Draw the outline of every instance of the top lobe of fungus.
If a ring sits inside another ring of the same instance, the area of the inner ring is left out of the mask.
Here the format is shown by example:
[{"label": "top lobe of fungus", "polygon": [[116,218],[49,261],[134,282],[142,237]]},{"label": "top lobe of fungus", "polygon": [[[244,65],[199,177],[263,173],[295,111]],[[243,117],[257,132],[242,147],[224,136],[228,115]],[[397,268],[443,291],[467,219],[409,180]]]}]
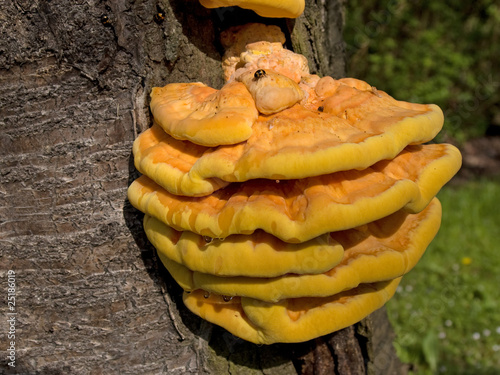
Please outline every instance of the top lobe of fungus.
[{"label": "top lobe of fungus", "polygon": [[196,144],[210,147],[222,145],[235,144],[248,139],[252,133],[252,126],[258,115],[252,96],[241,82],[232,82],[227,84],[220,90],[213,89],[201,83],[175,83],[160,87],[152,88],[150,107],[156,122],[166,133],[177,139],[190,141]]},{"label": "top lobe of fungus", "polygon": [[[234,76],[238,77],[242,71],[261,69],[269,69],[286,76],[298,83],[301,79],[310,75],[307,59],[303,55],[297,54],[284,48],[281,43],[271,43],[264,40],[259,42],[251,43],[246,45],[245,51],[240,54],[239,65],[235,66]],[[233,74],[229,69],[224,69],[227,77]],[[241,67],[242,63],[245,66]]]},{"label": "top lobe of fungus", "polygon": [[[231,182],[244,181],[259,178],[264,178],[276,180],[304,178],[345,170],[366,168],[381,160],[392,159],[408,144],[418,144],[431,140],[441,128],[443,121],[442,111],[437,106],[407,103],[395,100],[381,91],[376,91],[367,83],[351,79],[334,80],[328,76],[317,80],[301,81],[301,88],[306,87],[308,97],[292,107],[267,116],[260,115],[251,126],[251,135],[246,141],[216,148],[209,148],[175,140],[155,125],[140,135],[134,143],[134,159],[137,168],[173,194],[192,196],[207,195]],[[242,83],[233,81],[243,87],[253,106],[253,111],[257,113],[253,99]],[[248,73],[248,78],[251,84],[258,70]],[[263,72],[258,72],[259,81],[263,80]],[[177,134],[176,138],[187,139],[183,134]],[[268,77],[272,72],[262,68]]]},{"label": "top lobe of fungus", "polygon": [[304,10],[305,4],[304,0],[271,0],[273,1],[265,0],[200,0],[200,3],[207,8],[214,8],[234,6],[238,6],[242,8],[252,10],[262,17],[277,18],[296,18],[301,15]]},{"label": "top lobe of fungus", "polygon": [[292,106],[304,98],[304,94],[298,84],[291,79],[285,76],[270,70],[259,69],[254,71],[248,71],[240,75],[237,80],[243,83],[251,94],[255,101],[255,105],[260,113],[267,115],[279,112]]},{"label": "top lobe of fungus", "polygon": [[310,76],[307,58],[284,48],[283,45],[286,40],[285,36],[279,27],[272,25],[266,25],[254,23],[241,26],[236,26],[228,29],[221,33],[221,42],[225,50],[223,58],[223,67],[225,81],[232,81],[244,71],[262,69],[267,70],[269,69],[286,76],[298,83],[303,79]]},{"label": "top lobe of fungus", "polygon": [[[242,54],[248,49],[247,45],[266,43],[273,48],[268,48],[268,51],[274,48],[284,48],[282,46],[286,40],[285,36],[279,27],[275,25],[265,25],[257,23],[248,24],[235,26],[221,32],[220,40],[225,52],[222,61],[222,66],[224,73],[225,80],[229,81],[237,68],[241,68],[244,64]],[[259,57],[264,54],[259,53]]]}]

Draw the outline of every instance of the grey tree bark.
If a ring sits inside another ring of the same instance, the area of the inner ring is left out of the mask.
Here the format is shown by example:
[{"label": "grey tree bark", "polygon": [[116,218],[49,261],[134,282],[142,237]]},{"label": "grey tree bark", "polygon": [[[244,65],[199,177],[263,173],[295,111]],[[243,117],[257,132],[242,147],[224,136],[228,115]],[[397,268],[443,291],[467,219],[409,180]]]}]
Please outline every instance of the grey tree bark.
[{"label": "grey tree bark", "polygon": [[[383,309],[356,326],[310,342],[294,345],[257,346],[243,341],[193,315],[181,304],[181,292],[157,260],[142,231],[142,216],[126,201],[126,188],[136,176],[131,153],[132,141],[151,124],[148,106],[150,88],[172,82],[201,81],[213,87],[222,86],[221,55],[217,35],[227,22],[218,12],[206,10],[195,0],[3,0],[0,7],[0,269],[2,297],[1,350],[5,351],[12,340],[15,345],[15,369],[9,366],[6,356],[0,357],[0,373],[39,374],[322,374],[402,373],[391,345],[392,337]],[[342,37],[342,1],[311,0],[307,2],[306,13],[295,21],[279,21],[289,37],[289,46],[309,58],[312,72],[339,77],[345,73]],[[15,309],[7,310],[7,270],[15,271]],[[9,311],[15,314],[15,338],[10,340],[7,319]],[[237,23],[253,20],[248,12]]]}]

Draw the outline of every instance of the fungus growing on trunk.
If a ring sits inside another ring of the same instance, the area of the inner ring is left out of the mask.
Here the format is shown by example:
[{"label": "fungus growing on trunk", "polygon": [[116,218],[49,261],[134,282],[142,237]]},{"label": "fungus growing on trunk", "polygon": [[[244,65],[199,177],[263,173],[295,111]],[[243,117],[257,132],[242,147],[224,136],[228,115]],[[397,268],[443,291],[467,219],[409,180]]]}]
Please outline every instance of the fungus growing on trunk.
[{"label": "fungus growing on trunk", "polygon": [[271,234],[286,242],[295,243],[303,242],[328,232],[343,230],[366,224],[384,217],[404,208],[407,212],[416,213],[424,209],[441,188],[457,171],[459,164],[459,154],[455,147],[448,145],[409,146],[399,155],[391,161],[381,161],[364,170],[352,170],[301,179],[283,180],[279,181],[260,179],[231,184],[224,188],[204,197],[185,197],[169,193],[144,174],[129,186],[129,201],[143,212],[178,230],[185,230],[214,238],[224,238],[233,234],[250,234],[259,229]]},{"label": "fungus growing on trunk", "polygon": [[[443,113],[437,106],[407,103],[395,100],[381,91],[374,92],[368,84],[363,90],[352,86],[362,86],[357,80],[336,80],[336,89],[325,90],[325,79],[321,79],[313,89],[321,85],[318,93],[309,93],[308,98],[288,108],[270,115],[260,114],[248,128],[251,133],[248,138],[239,143],[220,147],[203,147],[175,140],[155,125],[138,137],[134,144],[135,163],[139,171],[146,174],[171,193],[190,196],[207,195],[230,182],[240,182],[252,179],[296,179],[354,169],[364,169],[382,160],[395,158],[408,144],[420,144],[431,140],[441,129],[443,122]],[[208,143],[214,139],[214,134],[208,134],[209,139],[199,138],[197,143]],[[228,122],[224,122],[227,139],[233,131]],[[250,70],[251,77],[256,71]]]},{"label": "fungus growing on trunk", "polygon": [[333,268],[343,259],[344,253],[343,246],[327,233],[304,242],[294,244],[285,242],[261,230],[257,231],[250,236],[246,235],[231,235],[224,239],[214,239],[188,231],[177,231],[149,215],[145,215],[144,222],[145,231],[149,240],[155,247],[161,257],[180,264],[192,271],[221,276],[275,277],[290,273],[299,274],[308,274],[325,272]]},{"label": "fungus growing on trunk", "polygon": [[[242,338],[257,343],[300,342],[340,329],[357,322],[385,303],[393,295],[401,277],[413,268],[438,230],[442,209],[435,196],[441,188],[460,169],[461,157],[455,146],[444,144],[424,144],[436,136],[443,124],[443,112],[436,106],[398,101],[367,83],[353,78],[336,79],[311,75],[303,57],[283,48],[284,37],[276,27],[253,24],[224,31],[221,43],[227,47],[223,65],[227,83],[218,91],[201,83],[175,84],[153,89],[151,107],[155,123],[134,141],[134,164],[143,175],[129,186],[129,202],[145,214],[144,228],[160,259],[184,291],[184,302],[191,311]],[[203,4],[216,5],[221,2],[201,0]]]},{"label": "fungus growing on trunk", "polygon": [[244,83],[249,92],[252,94],[257,109],[261,114],[266,115],[274,114],[292,106],[304,98],[304,93],[297,83],[291,79],[274,71],[270,70],[259,69],[254,71],[247,71],[241,74],[237,77],[237,81]]},{"label": "fungus growing on trunk", "polygon": [[297,18],[303,12],[305,5],[305,0],[200,0],[200,3],[207,8],[214,8],[234,6],[238,6],[242,8],[252,10],[262,17],[279,18]]},{"label": "fungus growing on trunk", "polygon": [[[257,276],[246,276],[240,275],[233,277],[216,275],[213,271],[203,273],[190,269],[169,258],[163,250],[160,243],[149,237],[159,252],[160,258],[175,279],[184,282],[183,287],[188,291],[201,289],[218,295],[248,297],[268,302],[277,302],[284,299],[307,297],[321,297],[330,296],[356,287],[362,284],[390,280],[408,273],[416,264],[437,232],[440,225],[441,215],[441,207],[438,200],[434,199],[424,211],[414,215],[400,211],[364,226],[342,231],[330,233],[330,237],[344,249],[343,257],[329,270],[321,271],[322,266],[327,262],[320,261],[320,246],[317,253],[310,253],[305,263],[310,269],[303,273],[286,272],[272,277],[276,272],[266,273],[263,268]],[[258,254],[252,254],[253,258],[250,264],[264,264],[269,267],[277,263],[271,264]],[[199,249],[197,254],[191,254],[192,258],[200,258],[203,250]],[[228,242],[228,247],[233,241],[229,238],[221,242]],[[208,264],[216,264],[212,261]]]},{"label": "fungus growing on trunk", "polygon": [[369,284],[362,284],[355,288],[327,297],[307,297],[282,300],[276,303],[270,303],[246,297],[227,298],[217,295],[208,293],[200,289],[190,293],[184,292],[183,300],[186,306],[194,313],[207,320],[223,327],[235,335],[246,340],[257,344],[288,343],[294,343],[309,340],[339,330],[356,323],[385,304],[394,294],[401,279],[397,278],[393,280]]},{"label": "fungus growing on trunk", "polygon": [[234,144],[248,139],[252,132],[251,128],[258,115],[253,99],[244,85],[238,82],[227,83],[221,90],[216,90],[201,83],[192,83],[170,84],[162,88],[154,87],[151,94],[151,111],[157,124],[173,137],[182,140],[188,140],[196,144],[207,146],[215,146],[227,144]]}]

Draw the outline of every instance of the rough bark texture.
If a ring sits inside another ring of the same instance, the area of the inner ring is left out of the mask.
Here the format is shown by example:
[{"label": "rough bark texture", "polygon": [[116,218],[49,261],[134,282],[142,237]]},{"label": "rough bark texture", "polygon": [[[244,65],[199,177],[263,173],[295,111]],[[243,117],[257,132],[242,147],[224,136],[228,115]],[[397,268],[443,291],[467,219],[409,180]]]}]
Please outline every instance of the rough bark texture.
[{"label": "rough bark texture", "polygon": [[[175,82],[200,81],[218,88],[222,82],[217,36],[225,22],[217,12],[205,10],[196,0],[29,0],[3,0],[0,10],[0,250],[2,296],[1,351],[7,350],[6,283],[8,269],[16,271],[16,369],[9,368],[5,356],[0,357],[0,373],[35,374],[283,374],[357,373],[397,373],[398,363],[390,346],[391,338],[376,332],[370,318],[363,323],[320,339],[297,345],[256,346],[245,342],[191,314],[180,302],[180,290],[158,262],[142,231],[142,216],[126,201],[126,188],[137,175],[133,165],[131,150],[134,137],[150,125],[148,94],[152,86]],[[342,50],[340,1],[310,2],[305,16],[287,24],[291,45],[309,58],[313,72],[343,76]]]},{"label": "rough bark texture", "polygon": [[291,30],[291,39],[293,50],[298,53],[305,55],[308,59],[311,72],[321,75],[329,75],[335,78],[342,78],[345,74],[345,46],[342,38],[343,18],[344,17],[343,6],[345,0],[338,0],[334,1],[326,0],[311,0],[306,2],[307,4],[304,12],[302,16],[296,20],[289,20],[287,23]]}]

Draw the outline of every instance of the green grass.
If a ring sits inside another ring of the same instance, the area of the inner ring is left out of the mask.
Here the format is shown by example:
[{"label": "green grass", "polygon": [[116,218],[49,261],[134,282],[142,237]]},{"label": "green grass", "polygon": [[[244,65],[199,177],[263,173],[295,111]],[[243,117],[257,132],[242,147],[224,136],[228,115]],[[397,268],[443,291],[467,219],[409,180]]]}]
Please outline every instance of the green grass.
[{"label": "green grass", "polygon": [[401,360],[415,364],[414,374],[464,374],[487,375],[500,374],[500,181],[478,180],[458,186],[445,187],[438,196],[443,206],[443,218],[440,231],[416,267],[404,278],[395,296],[387,305],[389,315],[398,336],[395,345]]}]

